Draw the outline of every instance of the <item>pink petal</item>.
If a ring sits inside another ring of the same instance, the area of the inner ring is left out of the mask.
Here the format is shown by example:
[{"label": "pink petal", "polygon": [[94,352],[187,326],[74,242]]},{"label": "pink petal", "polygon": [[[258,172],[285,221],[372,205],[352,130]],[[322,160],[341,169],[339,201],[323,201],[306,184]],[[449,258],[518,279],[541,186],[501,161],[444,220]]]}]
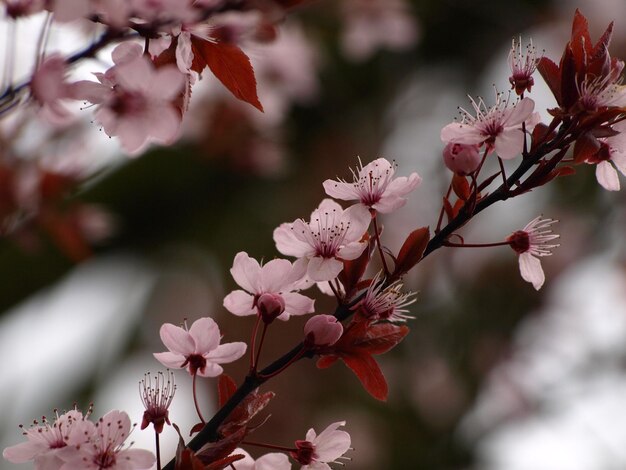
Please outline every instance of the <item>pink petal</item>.
[{"label": "pink petal", "polygon": [[347,260],[351,260],[355,259],[360,256],[363,251],[367,246],[367,242],[355,242],[344,246],[337,250],[337,256],[342,259]]},{"label": "pink petal", "polygon": [[58,22],[68,22],[76,20],[83,17],[89,16],[91,8],[89,2],[82,0],[56,0],[54,7],[54,20]]},{"label": "pink petal", "polygon": [[290,261],[283,259],[273,259],[264,265],[261,269],[262,288],[264,292],[269,292],[276,293],[286,289],[291,283],[290,275],[293,268]]},{"label": "pink petal", "polygon": [[613,191],[617,191],[620,189],[620,185],[619,178],[617,172],[613,166],[607,161],[600,161],[596,166],[596,176],[598,183],[602,185],[606,190]]},{"label": "pink petal", "polygon": [[26,441],[13,446],[5,448],[2,455],[7,460],[13,463],[23,463],[32,460],[38,454],[48,449],[44,442],[34,441]]},{"label": "pink petal", "polygon": [[447,125],[441,130],[440,137],[443,142],[451,142],[465,144],[480,144],[485,140],[485,136],[481,134],[479,130],[473,126],[456,122],[454,122]]},{"label": "pink petal", "polygon": [[218,347],[220,340],[220,332],[217,324],[211,317],[204,317],[195,321],[189,329],[189,333],[195,342],[195,353],[204,355]]},{"label": "pink petal", "polygon": [[362,205],[358,204],[359,205],[354,205],[345,210],[340,220],[346,224],[350,224],[345,236],[346,243],[358,241],[363,237],[369,226],[371,221],[371,215],[368,209]]},{"label": "pink petal", "polygon": [[[291,228],[292,224],[284,223],[273,231],[273,238],[276,244],[277,250],[284,255],[292,256],[300,258],[314,253],[310,245],[298,239]],[[298,222],[302,225],[302,221],[297,221],[293,224],[295,227]],[[303,229],[308,230],[308,227]]]},{"label": "pink petal", "polygon": [[181,116],[169,103],[162,106],[154,107],[153,111],[151,114],[151,125],[149,129],[149,135],[153,137],[158,142],[165,144],[170,144],[177,138],[181,121]]},{"label": "pink petal", "polygon": [[147,58],[143,56],[141,56],[135,59],[116,66],[116,71],[115,76],[119,84],[125,89],[131,91],[144,92],[148,90],[151,85],[154,75],[153,67]]},{"label": "pink petal", "polygon": [[338,430],[339,427],[345,425],[345,421],[341,421],[330,425],[315,438],[314,442],[319,460],[330,463],[342,455],[350,448],[351,440],[350,435],[344,431]]},{"label": "pink petal", "polygon": [[528,98],[524,98],[518,103],[514,107],[507,109],[503,118],[502,119],[502,124],[506,127],[512,127],[520,125],[523,122],[530,117],[533,112],[535,103],[532,99]]},{"label": "pink petal", "polygon": [[235,290],[226,296],[223,301],[223,304],[226,309],[233,314],[239,316],[244,316],[256,314],[256,309],[253,309],[254,296],[253,296],[242,290]]},{"label": "pink petal", "polygon": [[143,54],[143,47],[139,44],[134,42],[124,41],[114,48],[111,54],[114,64],[119,65],[130,62],[142,56]]},{"label": "pink petal", "polygon": [[612,152],[611,156],[611,160],[615,165],[618,170],[624,175],[626,176],[626,154],[619,152]]},{"label": "pink petal", "polygon": [[182,328],[169,323],[164,323],[160,329],[160,337],[165,346],[172,352],[183,356],[187,356],[195,352],[195,343],[193,338],[187,331]]},{"label": "pink petal", "polygon": [[312,280],[317,282],[334,280],[336,278],[343,268],[343,263],[333,258],[327,258],[315,257],[310,259],[307,269],[307,276]]},{"label": "pink petal", "polygon": [[510,129],[502,132],[496,137],[494,146],[495,150],[499,157],[505,160],[511,159],[520,154],[523,149],[523,144],[524,134],[521,129]]},{"label": "pink petal", "polygon": [[222,374],[224,368],[215,363],[207,362],[204,368],[197,371],[197,375],[204,377],[216,377]]},{"label": "pink petal", "polygon": [[129,449],[123,450],[118,453],[116,458],[121,461],[127,461],[131,469],[150,469],[153,465],[155,463],[156,459],[153,453],[149,451],[141,449],[133,449]]},{"label": "pink petal", "polygon": [[183,31],[178,35],[178,39],[175,56],[176,56],[176,62],[179,69],[186,72],[189,71],[192,65],[194,55],[192,51],[191,36],[190,32]]},{"label": "pink petal", "polygon": [[222,344],[209,353],[203,356],[209,361],[216,363],[230,363],[240,358],[245,354],[247,346],[245,342],[232,342],[230,343]]},{"label": "pink petal", "polygon": [[384,196],[375,204],[371,207],[378,212],[386,214],[393,212],[398,209],[402,207],[407,203],[407,199],[393,195],[388,196]]},{"label": "pink petal", "polygon": [[238,285],[247,291],[255,294],[259,292],[261,275],[261,268],[258,262],[252,258],[245,252],[238,252],[234,259],[233,265],[230,271],[233,278]]},{"label": "pink petal", "polygon": [[288,313],[290,315],[301,315],[314,312],[314,300],[308,297],[298,293],[283,293],[282,296],[285,302],[285,312],[283,313]]},{"label": "pink petal", "polygon": [[519,255],[519,266],[521,275],[524,280],[531,283],[536,290],[540,289],[545,281],[545,276],[541,266],[540,260],[529,253],[523,253]]},{"label": "pink petal", "polygon": [[130,418],[126,412],[117,410],[113,410],[105,414],[101,419],[101,423],[98,429],[99,435],[103,442],[105,442],[114,448],[122,445],[128,436],[131,426]]},{"label": "pink petal", "polygon": [[156,70],[149,90],[149,96],[164,101],[172,101],[181,92],[185,82],[185,77],[175,66],[167,66]]},{"label": "pink petal", "polygon": [[111,88],[100,83],[92,81],[82,80],[71,84],[71,93],[72,97],[78,100],[85,100],[95,104],[103,103],[112,92]]},{"label": "pink petal", "polygon": [[174,369],[181,369],[186,360],[186,357],[182,355],[169,352],[163,352],[161,353],[153,353],[153,356],[162,364],[166,367]]},{"label": "pink petal", "polygon": [[404,196],[410,192],[414,189],[422,182],[422,178],[415,172],[406,177],[398,177],[391,181],[387,187],[386,192],[399,196]]},{"label": "pink petal", "polygon": [[324,189],[327,195],[337,199],[344,200],[350,200],[359,199],[359,195],[354,185],[354,184],[329,179],[325,181],[324,180],[323,185]]},{"label": "pink petal", "polygon": [[[291,464],[288,457],[284,454],[280,453],[269,453],[260,457],[255,463],[254,470],[291,470]],[[239,470],[238,461],[235,465],[235,468]]]}]

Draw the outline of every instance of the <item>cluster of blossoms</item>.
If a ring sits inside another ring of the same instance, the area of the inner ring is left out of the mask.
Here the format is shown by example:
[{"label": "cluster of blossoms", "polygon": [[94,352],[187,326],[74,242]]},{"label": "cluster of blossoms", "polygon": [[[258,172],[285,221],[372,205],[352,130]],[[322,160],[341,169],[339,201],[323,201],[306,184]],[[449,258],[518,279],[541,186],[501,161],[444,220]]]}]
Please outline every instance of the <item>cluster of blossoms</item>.
[{"label": "cluster of blossoms", "polygon": [[41,423],[36,422],[23,432],[28,441],[5,449],[2,456],[13,463],[34,462],[37,470],[45,470],[108,469],[113,470],[136,469],[151,469],[156,459],[150,451],[130,448],[124,444],[131,430],[130,417],[123,411],[114,410],[106,414],[95,422],[89,420],[90,412],[85,415],[76,409],[60,414],[56,413],[55,421],[51,422],[44,417]]},{"label": "cluster of blossoms", "polygon": [[[265,445],[276,451],[255,461],[243,450],[252,420],[275,396],[258,388],[301,358],[317,356],[317,368],[328,368],[340,359],[351,369],[371,396],[384,401],[388,391],[384,376],[373,356],[390,351],[408,334],[408,306],[415,302],[414,294],[403,291],[402,276],[439,247],[465,248],[507,246],[517,254],[521,276],[538,290],[546,280],[539,259],[550,254],[559,235],[551,233],[552,219],[536,218],[500,242],[480,244],[466,243],[458,231],[472,218],[492,204],[522,194],[574,171],[570,164],[595,164],[598,183],[611,190],[620,188],[616,168],[623,171],[626,166],[623,131],[626,118],[626,90],[619,78],[625,63],[608,55],[611,26],[594,47],[590,40],[585,19],[577,11],[572,36],[559,65],[514,42],[509,57],[511,71],[510,84],[518,99],[496,92],[496,103],[490,108],[482,98],[471,100],[473,112],[461,108],[462,121],[448,124],[441,130],[444,162],[453,174],[432,239],[428,226],[411,231],[396,255],[381,243],[380,216],[400,209],[422,180],[417,173],[397,177],[395,164],[381,157],[352,171],[353,181],[327,179],[322,185],[327,195],[309,217],[282,224],[272,232],[277,251],[296,260],[276,258],[262,264],[242,251],[235,256],[230,273],[240,288],[227,294],[222,304],[233,315],[256,317],[249,342],[222,343],[222,334],[214,319],[205,317],[183,327],[167,323],[160,328],[160,337],[167,350],[153,356],[169,369],[185,369],[192,378],[194,402],[200,421],[190,432],[198,435],[186,446],[181,435],[175,464],[177,469],[226,468],[267,470],[292,468],[288,456],[309,470],[327,470],[350,449],[351,439],[338,420],[318,435],[312,428],[291,447]],[[166,43],[154,48],[150,39],[145,47],[125,42],[113,50],[113,66],[94,81],[66,83],[64,64],[53,56],[42,62],[31,83],[34,98],[50,113],[61,118],[60,98],[85,99],[96,105],[95,115],[107,133],[119,136],[128,151],[137,152],[151,140],[170,142],[176,135],[195,75],[208,66],[224,83],[224,72],[212,61],[243,64],[242,79],[232,91],[240,98],[261,109],[255,90],[245,86],[252,68],[225,31],[212,24],[222,1],[171,2],[130,2],[116,9],[118,2],[82,2],[81,14],[95,15],[111,26],[148,30]],[[95,423],[74,409],[50,422],[37,423],[25,432],[27,442],[5,449],[4,458],[16,463],[33,460],[38,470],[99,469],[144,469],[160,463],[160,455],[123,446],[131,428],[129,416],[114,410]],[[315,284],[324,293],[336,296],[337,308],[333,315],[316,314],[305,323],[300,344],[263,369],[259,359],[267,329],[295,317],[315,313],[315,299],[301,293]],[[140,428],[154,427],[156,439],[171,422],[168,410],[176,392],[172,372],[167,379],[159,373],[153,383],[148,376],[140,385],[141,400],[146,408]],[[542,123],[529,97],[536,69],[544,76],[557,101],[550,124]],[[205,421],[196,397],[197,377],[217,378],[220,410],[211,420]],[[250,360],[249,373],[240,387],[225,373],[222,365],[241,359],[248,351]],[[75,17],[65,9],[74,2],[31,2],[32,10],[48,8],[66,22]],[[482,173],[486,159],[497,158],[499,172],[487,177]],[[377,251],[381,269],[373,276],[366,273]],[[519,166],[508,177],[503,160],[513,163],[519,158]],[[20,16],[18,2],[9,2],[14,16]],[[335,200],[353,202],[346,209]],[[572,159],[564,159],[571,148]]]}]

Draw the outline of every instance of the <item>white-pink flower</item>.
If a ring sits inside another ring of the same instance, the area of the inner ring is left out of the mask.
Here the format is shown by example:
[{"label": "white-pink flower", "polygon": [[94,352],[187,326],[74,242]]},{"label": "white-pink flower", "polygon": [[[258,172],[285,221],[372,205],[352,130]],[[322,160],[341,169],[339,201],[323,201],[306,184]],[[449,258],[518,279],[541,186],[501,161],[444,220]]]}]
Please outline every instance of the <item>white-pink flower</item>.
[{"label": "white-pink flower", "polygon": [[197,374],[204,377],[215,377],[220,375],[224,369],[218,364],[229,363],[235,361],[244,355],[246,350],[246,344],[242,342],[233,342],[220,345],[221,336],[218,326],[214,320],[208,317],[204,317],[195,321],[190,328],[182,328],[169,323],[162,325],[160,332],[161,339],[169,351],[160,353],[154,353],[154,357],[165,366],[174,369],[186,368],[191,375]]},{"label": "white-pink flower", "polygon": [[13,463],[22,463],[33,461],[36,470],[59,470],[65,462],[59,456],[60,450],[67,447],[69,441],[78,435],[82,434],[78,428],[85,418],[79,410],[71,410],[61,415],[56,414],[56,419],[51,423],[44,417],[41,423],[37,423],[22,432],[28,441],[4,449],[2,457]]},{"label": "white-pink flower", "polygon": [[300,470],[331,470],[329,463],[335,463],[350,449],[351,439],[349,434],[344,431],[338,430],[338,428],[345,425],[345,421],[341,421],[330,425],[318,435],[312,427],[307,433],[305,440],[296,441],[296,445],[297,451],[292,451],[291,454],[293,458],[303,465]]},{"label": "white-pink flower", "polygon": [[302,279],[306,272],[306,262],[299,260],[294,263],[284,259],[274,259],[263,265],[243,252],[239,252],[235,257],[232,267],[230,271],[234,279],[243,290],[235,290],[225,297],[223,303],[225,308],[235,315],[242,316],[260,314],[265,320],[277,318],[281,320],[288,320],[291,315],[303,315],[314,311],[314,300],[296,292],[296,283]]},{"label": "white-pink flower", "polygon": [[64,123],[72,116],[68,109],[64,107],[61,101],[74,98],[74,92],[73,85],[66,81],[67,73],[67,64],[64,58],[57,54],[53,54],[45,58],[33,74],[30,85],[32,96],[42,108],[43,116],[53,123]]},{"label": "white-pink flower", "polygon": [[262,456],[255,460],[244,450],[240,448],[236,448],[233,452],[233,454],[239,454],[244,455],[244,458],[236,461],[230,464],[235,470],[291,470],[291,464],[287,456],[281,453],[269,453]]},{"label": "white-pink flower", "polygon": [[511,74],[509,81],[512,87],[519,96],[526,91],[530,92],[534,83],[534,79],[532,76],[536,69],[539,60],[537,57],[536,51],[531,39],[524,52],[522,48],[521,36],[518,42],[513,37],[512,46],[508,57]]},{"label": "white-pink flower", "polygon": [[446,143],[452,143],[482,145],[486,145],[489,152],[494,150],[501,159],[512,159],[523,151],[524,134],[522,128],[522,123],[527,122],[529,128],[533,119],[534,101],[529,98],[525,98],[510,106],[509,98],[503,99],[503,94],[496,92],[496,104],[489,109],[481,97],[477,102],[470,97],[471,102],[475,115],[460,107],[462,121],[448,124],[441,130],[441,140]]},{"label": "white-pink flower", "polygon": [[587,159],[585,163],[596,164],[596,178],[599,184],[609,191],[617,191],[621,188],[617,170],[624,175],[626,175],[626,123],[621,122],[612,127],[620,133],[610,137],[598,139],[600,146],[597,153],[591,159]]},{"label": "white-pink flower", "polygon": [[131,422],[126,412],[114,410],[101,417],[95,425],[90,422],[84,422],[91,425],[90,430],[85,432],[80,441],[72,442],[70,446],[63,449],[63,453],[72,450],[71,458],[63,457],[66,461],[59,470],[134,470],[151,469],[156,459],[152,452],[141,449],[134,449],[123,446],[131,430]]},{"label": "white-pink flower", "polygon": [[178,97],[185,83],[185,76],[174,66],[166,66],[156,69],[151,62],[143,53],[142,47],[138,44],[125,42],[116,47],[112,54],[115,65],[104,74],[95,74],[100,82],[82,81],[76,83],[76,97],[96,104],[95,118],[101,123],[107,135],[119,137],[123,148],[130,154],[137,154],[151,141],[167,144],[173,142],[177,136],[182,117],[180,111],[173,105],[173,100]]},{"label": "white-pink flower", "polygon": [[368,244],[362,239],[371,221],[370,211],[362,205],[354,205],[345,210],[338,204],[330,199],[324,199],[312,213],[310,222],[298,219],[292,223],[284,223],[275,230],[273,235],[278,250],[283,254],[307,260],[307,277],[316,282],[329,281],[336,278],[343,268],[341,259],[350,260],[357,258],[363,251]]},{"label": "white-pink flower", "polygon": [[382,213],[389,213],[403,206],[407,200],[405,196],[419,185],[421,181],[420,176],[415,172],[406,177],[394,177],[396,165],[383,158],[379,158],[363,166],[359,159],[360,167],[357,172],[352,171],[354,181],[349,183],[344,180],[326,180],[323,184],[326,193],[333,198],[344,200],[356,200],[366,207]]},{"label": "white-pink flower", "polygon": [[519,266],[521,275],[524,280],[531,283],[536,290],[540,289],[545,281],[545,276],[539,258],[551,255],[551,250],[560,245],[548,243],[560,236],[557,234],[553,234],[550,226],[558,221],[550,219],[543,219],[540,215],[527,224],[524,228],[513,233],[506,240],[514,251],[519,255]]}]

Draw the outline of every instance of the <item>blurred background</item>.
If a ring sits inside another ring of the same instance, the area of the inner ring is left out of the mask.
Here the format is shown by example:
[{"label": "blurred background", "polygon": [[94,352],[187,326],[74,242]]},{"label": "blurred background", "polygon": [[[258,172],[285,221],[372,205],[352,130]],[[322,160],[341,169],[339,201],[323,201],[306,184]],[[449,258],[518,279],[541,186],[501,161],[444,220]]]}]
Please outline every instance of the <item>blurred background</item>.
[{"label": "blurred background", "polygon": [[[589,19],[592,38],[598,38],[611,20],[617,21],[610,54],[626,58],[626,3],[620,0],[569,1],[527,0],[322,0],[293,12],[281,26],[276,42],[245,49],[254,62],[265,115],[233,99],[207,72],[195,90],[181,141],[171,148],[154,148],[139,158],[129,159],[82,113],[72,127],[61,128],[28,122],[15,142],[24,160],[45,152],[48,168],[90,175],[87,183],[61,198],[62,205],[81,208],[81,233],[96,247],[87,249],[48,225],[0,240],[0,447],[22,441],[17,425],[78,403],[84,410],[93,401],[98,417],[113,408],[126,410],[139,423],[143,412],[136,385],[145,372],[161,370],[152,353],[164,350],[157,333],[163,322],[179,323],[209,315],[218,321],[225,341],[248,340],[254,319],[230,316],[222,306],[222,298],[236,286],[229,273],[235,253],[244,250],[257,259],[277,257],[271,233],[280,223],[308,216],[324,196],[322,180],[350,176],[349,168],[381,156],[397,161],[399,175],[417,171],[424,179],[403,209],[384,219],[384,244],[396,251],[410,230],[435,223],[450,176],[442,163],[439,130],[468,105],[467,93],[493,103],[493,85],[504,91],[509,87],[507,57],[513,37],[531,38],[538,50],[557,61],[569,37],[572,17],[578,6]],[[624,229],[626,220],[624,194],[604,191],[595,180],[593,168],[578,167],[576,174],[482,213],[462,232],[467,242],[498,242],[539,214],[559,220],[560,248],[542,262],[548,281],[539,293],[520,278],[515,253],[506,247],[486,250],[438,249],[405,278],[407,288],[419,292],[409,336],[392,352],[378,358],[391,387],[387,404],[374,401],[342,363],[320,372],[311,361],[302,361],[266,386],[278,395],[266,410],[272,417],[261,429],[263,440],[289,446],[312,426],[319,431],[332,422],[345,419],[353,440],[349,469],[502,470],[606,470],[626,468],[626,288]],[[304,318],[270,328],[264,359],[276,358],[300,339]],[[176,371],[178,391],[169,416],[185,430],[195,423],[188,375]],[[91,34],[79,27],[71,34],[52,33],[50,47],[73,51],[74,38]],[[540,111],[555,105],[538,74],[531,95]],[[207,380],[200,398],[208,416],[215,405],[215,381]],[[18,23],[21,51],[33,46],[28,33],[41,19],[33,18],[32,24]],[[153,434],[137,429],[131,435],[137,446],[151,448]],[[225,368],[239,382],[246,373],[246,360]],[[85,77],[107,65],[91,60],[77,72]],[[177,435],[168,427],[164,454],[173,455]],[[318,294],[318,314],[334,310],[330,299]],[[17,62],[17,73],[28,73],[29,64]],[[1,468],[28,468],[2,462]]]}]

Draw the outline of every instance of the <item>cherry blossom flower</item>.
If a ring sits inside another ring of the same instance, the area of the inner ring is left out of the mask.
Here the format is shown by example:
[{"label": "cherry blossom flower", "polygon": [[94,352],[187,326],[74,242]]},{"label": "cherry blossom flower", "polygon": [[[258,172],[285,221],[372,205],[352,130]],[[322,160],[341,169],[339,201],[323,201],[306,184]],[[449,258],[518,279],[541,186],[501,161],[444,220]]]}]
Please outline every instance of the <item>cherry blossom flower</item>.
[{"label": "cherry blossom flower", "polygon": [[[596,112],[599,108],[612,106],[619,107],[626,106],[626,86],[622,85],[618,74],[617,78],[613,72],[603,77],[596,77],[592,75],[586,75],[584,79],[580,85],[577,84],[579,95],[579,99],[578,103],[581,108],[589,112]],[[622,61],[620,71],[623,66]]]},{"label": "cherry blossom flower", "polygon": [[33,97],[41,105],[43,116],[53,123],[64,123],[71,117],[71,113],[62,105],[61,100],[74,98],[74,87],[66,81],[67,71],[67,64],[64,58],[57,54],[53,54],[45,58],[33,74],[30,85]]},{"label": "cherry blossom flower", "polygon": [[383,158],[378,158],[365,166],[359,161],[360,167],[357,172],[352,171],[354,181],[350,183],[343,180],[326,180],[323,184],[326,193],[333,198],[344,200],[356,200],[366,207],[382,213],[389,213],[403,206],[407,200],[404,196],[420,185],[421,179],[417,173],[413,173],[407,177],[394,177],[396,165]]},{"label": "cherry blossom flower", "polygon": [[509,242],[511,247],[519,256],[519,266],[521,275],[524,280],[531,283],[536,290],[540,289],[545,281],[545,276],[539,258],[551,255],[551,249],[560,246],[557,244],[550,244],[549,242],[559,237],[558,233],[554,235],[549,227],[557,221],[550,219],[543,219],[540,215],[527,224],[524,228],[513,233],[505,240]]},{"label": "cherry blossom flower", "polygon": [[276,318],[286,321],[293,315],[303,315],[314,311],[314,300],[294,291],[298,282],[302,279],[306,272],[306,262],[299,260],[292,264],[289,260],[275,259],[261,266],[257,261],[244,252],[239,252],[235,257],[232,267],[230,271],[237,284],[245,290],[235,290],[224,298],[224,307],[235,315],[242,316],[260,314],[267,324]]},{"label": "cherry blossom flower", "polygon": [[309,429],[304,440],[300,440],[295,442],[297,450],[291,452],[291,456],[296,460],[303,465],[301,470],[331,470],[329,463],[334,463],[350,449],[351,439],[349,434],[344,431],[338,430],[338,428],[345,425],[345,421],[341,421],[330,425],[317,436],[313,428]]},{"label": "cherry blossom flower", "polygon": [[169,323],[162,325],[160,332],[161,339],[169,351],[160,353],[154,353],[154,357],[166,367],[177,369],[186,368],[192,376],[196,374],[205,377],[215,377],[220,375],[224,369],[218,364],[233,362],[243,356],[246,350],[246,344],[242,342],[235,342],[219,345],[221,337],[218,325],[214,320],[208,317],[197,319],[189,329],[186,324],[184,329]]},{"label": "cherry blossom flower", "polygon": [[477,170],[481,160],[481,156],[477,145],[471,145],[449,142],[445,147],[442,154],[444,162],[447,168],[457,174],[464,176],[468,175]]},{"label": "cherry blossom flower", "polygon": [[255,460],[244,449],[238,448],[233,451],[233,454],[240,454],[246,456],[242,459],[228,465],[236,470],[290,470],[292,466],[287,456],[281,453],[269,453],[262,456]]},{"label": "cherry blossom flower", "polygon": [[526,97],[509,107],[509,99],[503,100],[501,93],[496,93],[496,104],[489,109],[481,97],[477,102],[470,97],[471,102],[475,112],[475,116],[461,107],[462,122],[454,122],[447,125],[441,130],[441,140],[446,143],[454,143],[480,145],[485,144],[489,152],[495,150],[499,157],[503,159],[510,159],[516,157],[523,149],[524,135],[521,124],[527,121],[528,125],[533,118],[534,101]]},{"label": "cherry blossom flower", "polygon": [[[86,432],[82,440],[74,443],[74,453],[71,458],[63,457],[66,461],[60,470],[135,470],[150,469],[156,461],[155,456],[147,450],[124,447],[125,442],[131,430],[131,422],[126,412],[114,410],[101,417],[95,425],[90,422],[85,422],[91,425],[91,432]],[[71,449],[65,448],[63,452]]]},{"label": "cherry blossom flower", "polygon": [[508,56],[509,64],[512,74],[509,78],[512,87],[515,91],[517,95],[521,95],[526,91],[531,92],[531,89],[534,84],[534,79],[532,76],[536,70],[538,62],[536,51],[531,39],[526,48],[526,53],[522,49],[521,36],[518,42],[513,37],[512,46]]},{"label": "cherry blossom flower", "polygon": [[299,219],[291,223],[284,223],[275,230],[273,235],[278,250],[285,255],[307,259],[307,277],[316,282],[333,280],[343,270],[343,264],[340,259],[351,260],[357,258],[368,244],[362,240],[371,220],[371,215],[365,207],[359,204],[344,210],[335,202],[329,199],[324,199],[312,213],[310,222]]},{"label": "cherry blossom flower", "polygon": [[143,416],[141,427],[142,430],[153,424],[156,433],[161,433],[164,427],[165,423],[170,424],[169,415],[169,409],[176,391],[176,386],[174,380],[174,374],[168,370],[168,376],[166,381],[164,374],[159,371],[154,380],[154,387],[150,373],[146,374],[143,380],[139,384],[140,397],[145,409]]},{"label": "cherry blossom flower", "polygon": [[186,77],[173,66],[166,66],[156,69],[143,52],[139,44],[125,42],[116,47],[112,54],[115,65],[104,74],[95,74],[100,83],[89,81],[76,82],[76,94],[77,98],[86,100],[97,105],[94,116],[102,125],[108,136],[118,136],[124,149],[131,154],[137,154],[152,140],[165,144],[173,142],[177,136],[182,117],[180,112],[174,107],[173,102],[183,88]]},{"label": "cherry blossom flower", "polygon": [[83,422],[86,417],[79,411],[75,409],[60,415],[55,410],[56,418],[52,424],[44,417],[41,423],[36,423],[22,433],[26,436],[27,441],[4,449],[2,457],[13,463],[23,463],[33,460],[36,470],[57,470],[61,468],[64,462],[59,456],[60,450],[66,448],[71,437],[82,434],[78,428],[77,424]]},{"label": "cherry blossom flower", "polygon": [[386,320],[392,322],[404,322],[415,317],[407,315],[408,310],[404,308],[416,302],[415,293],[401,293],[403,285],[400,280],[394,282],[385,288],[379,272],[371,282],[367,290],[363,299],[351,309],[359,311],[362,315],[371,320]]},{"label": "cherry blossom flower", "polygon": [[340,338],[343,332],[343,327],[341,323],[337,321],[337,318],[332,315],[321,314],[313,316],[312,318],[308,320],[304,327],[305,343],[306,346],[330,346],[337,342]]},{"label": "cherry blossom flower", "polygon": [[585,160],[586,163],[596,165],[596,179],[601,186],[610,191],[617,191],[621,188],[617,170],[626,176],[626,123],[621,122],[613,126],[614,130],[620,132],[616,135],[605,138],[598,138],[597,142],[599,146],[598,150],[590,157]]}]

